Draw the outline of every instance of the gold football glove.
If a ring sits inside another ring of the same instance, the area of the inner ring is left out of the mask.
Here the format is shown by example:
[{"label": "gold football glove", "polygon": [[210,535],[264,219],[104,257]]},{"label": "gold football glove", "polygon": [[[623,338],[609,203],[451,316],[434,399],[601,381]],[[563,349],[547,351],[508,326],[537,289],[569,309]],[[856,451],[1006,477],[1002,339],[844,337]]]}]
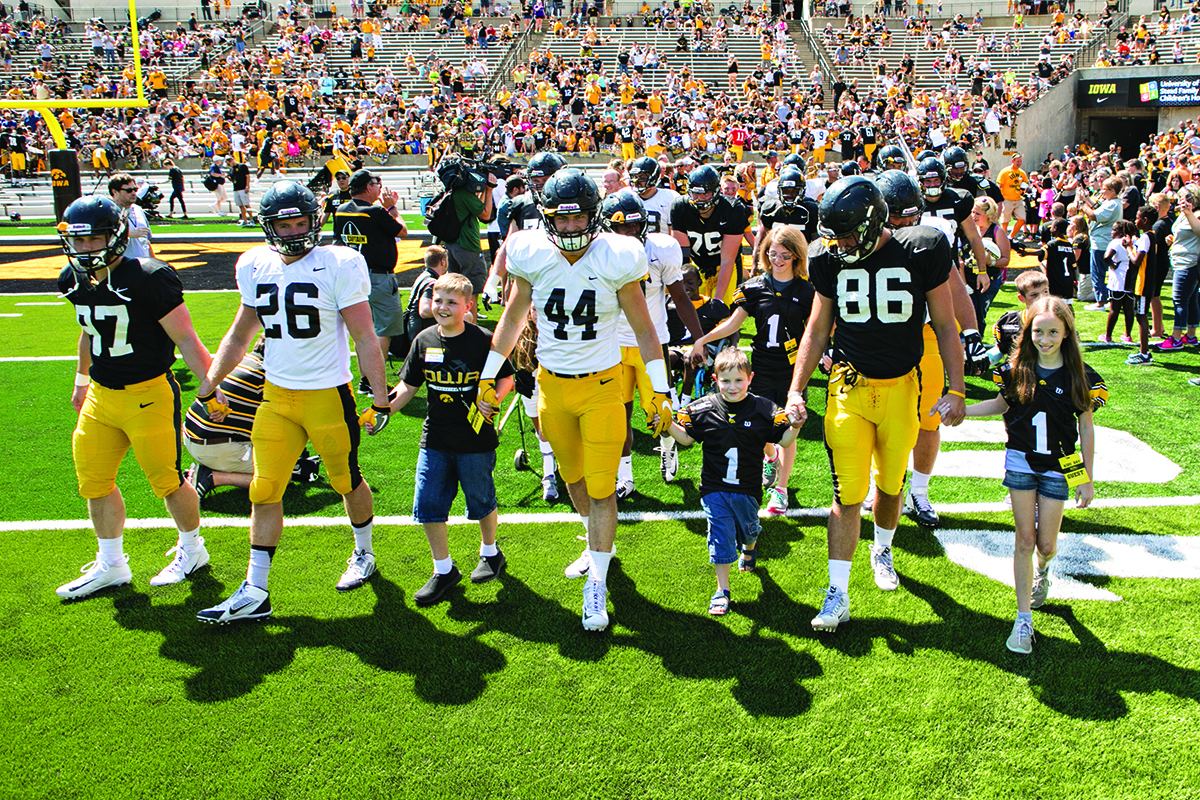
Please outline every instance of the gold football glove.
[{"label": "gold football glove", "polygon": [[215,414],[227,415],[231,413],[231,408],[227,403],[223,403],[216,399],[216,388],[212,392],[205,396],[198,396],[198,400],[203,404],[210,415]]},{"label": "gold football glove", "polygon": [[372,407],[363,412],[358,419],[360,426],[368,428],[368,435],[374,436],[379,433],[387,426],[391,414],[391,410],[390,406],[384,406],[372,405]]},{"label": "gold football glove", "polygon": [[[653,392],[648,402],[643,406],[647,419],[647,426],[657,438],[665,434],[673,420],[673,412],[669,395],[665,393]],[[657,422],[655,418],[657,414]]]},{"label": "gold football glove", "polygon": [[[493,379],[485,379],[479,381],[477,392],[476,405],[486,404],[491,407],[491,411],[485,414],[485,418],[490,422],[499,407],[499,402],[496,391],[496,381]],[[483,413],[482,408],[479,413]]]}]

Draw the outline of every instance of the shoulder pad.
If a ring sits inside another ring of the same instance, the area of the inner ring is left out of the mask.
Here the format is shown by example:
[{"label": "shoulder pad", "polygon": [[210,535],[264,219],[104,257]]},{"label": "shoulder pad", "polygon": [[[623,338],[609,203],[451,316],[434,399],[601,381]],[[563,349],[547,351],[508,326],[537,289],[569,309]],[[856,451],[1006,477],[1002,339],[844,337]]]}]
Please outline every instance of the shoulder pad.
[{"label": "shoulder pad", "polygon": [[129,259],[139,261],[143,272],[147,274],[151,274],[165,268],[174,271],[174,267],[167,262],[161,260],[153,257],[148,258],[134,259]]}]

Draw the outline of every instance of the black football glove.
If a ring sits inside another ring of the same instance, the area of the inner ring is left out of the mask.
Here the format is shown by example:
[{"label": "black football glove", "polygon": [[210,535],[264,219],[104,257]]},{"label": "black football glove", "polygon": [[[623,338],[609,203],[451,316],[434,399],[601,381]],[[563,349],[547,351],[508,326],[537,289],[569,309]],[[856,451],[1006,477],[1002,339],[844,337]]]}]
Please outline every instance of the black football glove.
[{"label": "black football glove", "polygon": [[961,333],[964,349],[964,371],[966,375],[975,376],[982,376],[990,374],[991,366],[987,348],[982,342],[980,333],[973,329],[966,329]]}]

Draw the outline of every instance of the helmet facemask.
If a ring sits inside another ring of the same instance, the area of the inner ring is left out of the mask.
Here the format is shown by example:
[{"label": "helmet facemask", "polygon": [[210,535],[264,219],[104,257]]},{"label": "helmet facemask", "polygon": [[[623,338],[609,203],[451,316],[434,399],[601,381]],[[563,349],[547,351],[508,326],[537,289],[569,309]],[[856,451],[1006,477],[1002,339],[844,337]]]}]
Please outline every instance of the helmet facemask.
[{"label": "helmet facemask", "polygon": [[[826,248],[832,257],[844,264],[853,264],[871,255],[876,248],[886,220],[877,218],[876,209],[870,208],[866,217],[860,224],[848,231],[836,231],[823,224],[818,224],[818,231],[824,239]],[[852,244],[844,247],[839,243],[839,239],[850,239]]]},{"label": "helmet facemask", "polygon": [[[260,216],[260,224],[266,236],[267,243],[272,249],[284,256],[295,257],[304,256],[318,245],[321,234],[316,214],[305,214],[298,209],[283,209],[277,214],[265,218]],[[310,221],[310,229],[306,232],[284,236],[275,232],[275,223],[282,220],[302,218],[306,216]]]},{"label": "helmet facemask", "polygon": [[[545,232],[554,245],[564,252],[578,252],[587,248],[596,236],[600,226],[600,214],[597,208],[583,209],[576,203],[563,203],[554,209],[542,209]],[[578,214],[588,214],[587,223],[582,229],[565,232],[559,231],[559,222],[568,223],[567,216],[573,217]]]}]

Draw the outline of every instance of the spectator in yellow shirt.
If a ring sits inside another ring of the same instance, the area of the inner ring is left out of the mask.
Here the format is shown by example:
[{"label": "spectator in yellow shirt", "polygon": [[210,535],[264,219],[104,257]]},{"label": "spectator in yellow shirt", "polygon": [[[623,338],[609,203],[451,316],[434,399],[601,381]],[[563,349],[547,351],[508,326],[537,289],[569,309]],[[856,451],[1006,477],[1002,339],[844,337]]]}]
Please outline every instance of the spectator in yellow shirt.
[{"label": "spectator in yellow shirt", "polygon": [[1028,187],[1028,175],[1021,169],[1023,161],[1022,154],[1016,153],[1011,156],[1011,165],[1000,171],[997,180],[1003,199],[1003,203],[1000,216],[1000,225],[1006,228],[1010,219],[1015,217],[1016,221],[1009,238],[1016,238],[1026,222],[1024,192]]}]

